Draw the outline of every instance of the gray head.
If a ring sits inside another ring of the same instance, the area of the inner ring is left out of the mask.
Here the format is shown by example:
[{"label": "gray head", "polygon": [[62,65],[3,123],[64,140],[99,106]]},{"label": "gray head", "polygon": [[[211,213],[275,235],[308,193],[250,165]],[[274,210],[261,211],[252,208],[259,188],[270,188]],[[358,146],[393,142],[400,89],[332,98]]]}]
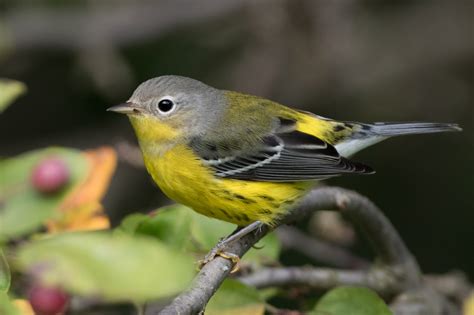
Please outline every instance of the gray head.
[{"label": "gray head", "polygon": [[127,102],[123,104],[109,108],[109,110],[129,115],[130,117],[139,116],[156,119],[165,123],[175,128],[186,129],[192,129],[194,133],[201,133],[215,121],[219,119],[222,109],[226,106],[223,92],[191,78],[171,75],[167,75],[154,78],[146,81],[139,85]]}]

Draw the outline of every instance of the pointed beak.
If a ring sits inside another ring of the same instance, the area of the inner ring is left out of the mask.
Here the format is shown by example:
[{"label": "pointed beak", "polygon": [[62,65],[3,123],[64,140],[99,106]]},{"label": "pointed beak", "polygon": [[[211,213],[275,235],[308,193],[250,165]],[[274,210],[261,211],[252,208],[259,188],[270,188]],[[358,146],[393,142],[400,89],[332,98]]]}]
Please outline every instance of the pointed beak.
[{"label": "pointed beak", "polygon": [[140,113],[140,111],[135,104],[134,104],[130,102],[127,102],[108,108],[107,111],[110,111],[123,114],[136,114]]}]

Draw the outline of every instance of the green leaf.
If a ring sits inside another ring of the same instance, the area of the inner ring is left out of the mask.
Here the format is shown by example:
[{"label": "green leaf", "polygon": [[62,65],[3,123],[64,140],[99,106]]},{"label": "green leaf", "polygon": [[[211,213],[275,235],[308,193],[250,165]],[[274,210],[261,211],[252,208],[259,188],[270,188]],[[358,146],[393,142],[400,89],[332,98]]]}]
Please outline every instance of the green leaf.
[{"label": "green leaf", "polygon": [[4,292],[4,293],[8,292],[11,282],[11,275],[9,265],[4,254],[2,249],[0,247],[0,293]]},{"label": "green leaf", "polygon": [[269,263],[273,262],[278,261],[279,256],[281,248],[280,241],[275,233],[271,233],[267,235],[255,245],[255,247],[248,251],[248,253],[244,256],[244,260],[248,261],[252,261],[258,263]]},{"label": "green leaf", "polygon": [[142,302],[147,300],[170,296],[185,289],[193,277],[195,272],[194,260],[185,254],[177,252],[157,240],[142,236],[114,235],[103,232],[85,232],[81,233],[67,233],[58,235],[28,244],[21,248],[18,253],[18,262],[21,269],[39,274],[40,278],[47,284],[58,285],[69,291],[80,295],[97,297],[109,301],[126,301]]},{"label": "green leaf", "polygon": [[[203,216],[184,206],[178,204],[166,207],[157,210],[155,215],[151,217],[146,215],[131,215],[124,219],[117,231],[133,234],[142,234],[155,237],[175,248],[186,251],[205,253],[215,246],[218,241],[223,237],[227,236],[235,230],[236,226],[232,224]],[[257,247],[262,249],[252,249],[244,256],[244,260],[258,262],[272,261],[277,260],[280,252],[280,244],[278,239],[275,234],[270,234],[258,243]]]},{"label": "green leaf", "polygon": [[4,292],[0,292],[0,314],[3,315],[20,315],[20,311],[12,304],[10,299],[6,293]]},{"label": "green leaf", "polygon": [[138,227],[143,221],[148,220],[149,216],[139,213],[136,213],[129,215],[122,220],[120,225],[115,228],[113,232],[114,232],[114,235],[135,235]]},{"label": "green leaf", "polygon": [[216,293],[209,302],[206,308],[206,315],[212,315],[216,314],[227,315],[259,315],[264,314],[265,304],[261,298],[259,292],[254,288],[246,285],[236,280],[226,279]]},{"label": "green leaf", "polygon": [[213,248],[220,239],[225,237],[231,234],[236,228],[236,226],[230,223],[207,217],[199,214],[192,210],[188,208],[182,207],[191,213],[192,222],[191,227],[191,234],[196,244],[198,249],[201,249],[206,252]]},{"label": "green leaf", "polygon": [[149,217],[145,220],[141,222],[137,228],[137,233],[156,237],[166,243],[178,249],[186,251],[192,247],[190,235],[190,230],[193,219],[192,213],[187,208],[180,206],[174,206],[170,207],[166,207],[157,211],[153,217]]},{"label": "green leaf", "polygon": [[311,314],[318,315],[345,315],[349,314],[354,315],[391,315],[392,313],[382,299],[372,290],[362,287],[341,286],[331,290],[322,297]]},{"label": "green leaf", "polygon": [[4,79],[0,79],[0,113],[4,111],[15,99],[26,92],[26,85],[21,82],[12,80]]},{"label": "green leaf", "polygon": [[[61,148],[49,148],[30,152],[11,158],[0,160],[0,240],[17,237],[32,232],[40,226],[48,219],[58,213],[55,210],[73,188],[86,177],[88,165],[84,156],[77,150]],[[68,166],[70,173],[70,181],[64,189],[53,195],[44,195],[36,191],[30,183],[31,172],[35,165],[43,159],[52,156],[61,158]]]}]

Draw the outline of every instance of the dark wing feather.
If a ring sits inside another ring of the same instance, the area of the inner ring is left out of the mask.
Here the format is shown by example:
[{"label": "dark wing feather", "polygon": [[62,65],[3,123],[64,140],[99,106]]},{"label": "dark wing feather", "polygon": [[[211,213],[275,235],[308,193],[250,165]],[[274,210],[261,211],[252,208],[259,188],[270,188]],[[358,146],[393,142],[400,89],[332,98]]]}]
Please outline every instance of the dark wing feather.
[{"label": "dark wing feather", "polygon": [[254,151],[244,153],[235,148],[231,151],[213,150],[212,152],[202,149],[210,146],[195,139],[190,144],[202,159],[203,163],[214,169],[216,176],[226,178],[255,181],[286,182],[314,180],[319,180],[344,174],[357,173],[365,174],[374,172],[370,167],[341,157],[333,146],[314,136],[286,128],[275,134],[264,137]]}]

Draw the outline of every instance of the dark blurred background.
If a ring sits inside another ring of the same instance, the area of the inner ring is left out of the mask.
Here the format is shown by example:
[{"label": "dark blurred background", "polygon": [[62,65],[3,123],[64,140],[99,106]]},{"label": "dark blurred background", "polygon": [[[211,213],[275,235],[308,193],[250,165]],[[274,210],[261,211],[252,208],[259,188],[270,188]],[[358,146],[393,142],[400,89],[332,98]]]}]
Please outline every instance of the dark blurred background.
[{"label": "dark blurred background", "polygon": [[[81,148],[90,148],[106,144],[114,146],[123,141],[136,142],[132,130],[125,118],[105,111],[107,107],[126,100],[139,83],[149,78],[165,74],[177,74],[193,77],[216,87],[251,93],[335,119],[365,121],[434,121],[459,123],[465,130],[461,133],[422,135],[393,139],[362,152],[356,158],[376,168],[377,174],[372,176],[338,178],[328,183],[354,189],[368,196],[380,206],[396,227],[426,272],[444,272],[454,269],[465,270],[474,280],[474,2],[466,0],[403,1],[323,0],[265,0],[73,1],[2,1],[0,5],[0,76],[26,82],[29,92],[0,116],[0,156],[9,156],[40,147],[58,145]],[[169,202],[152,183],[145,171],[121,162],[105,202],[114,222],[130,212],[148,210]]]}]

